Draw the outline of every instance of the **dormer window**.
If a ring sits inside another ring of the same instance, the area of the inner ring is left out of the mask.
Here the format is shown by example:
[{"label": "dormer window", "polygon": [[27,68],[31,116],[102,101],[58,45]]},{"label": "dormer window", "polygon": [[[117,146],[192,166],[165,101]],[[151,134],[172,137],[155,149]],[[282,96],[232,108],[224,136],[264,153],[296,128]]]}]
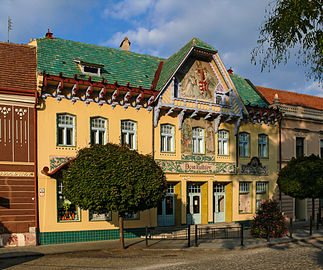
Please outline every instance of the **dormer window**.
[{"label": "dormer window", "polygon": [[85,62],[80,60],[74,60],[79,66],[81,70],[82,73],[88,75],[97,76],[101,76],[101,68],[105,67],[104,66],[104,65],[92,63]]}]

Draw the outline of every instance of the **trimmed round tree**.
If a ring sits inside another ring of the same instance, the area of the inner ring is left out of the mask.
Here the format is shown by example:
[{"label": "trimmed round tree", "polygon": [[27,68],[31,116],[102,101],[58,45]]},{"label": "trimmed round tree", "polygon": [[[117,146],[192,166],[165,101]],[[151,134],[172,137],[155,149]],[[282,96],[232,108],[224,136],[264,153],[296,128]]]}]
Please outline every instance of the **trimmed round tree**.
[{"label": "trimmed round tree", "polygon": [[257,215],[256,216],[251,223],[251,234],[258,238],[267,238],[268,235],[271,238],[276,238],[285,236],[287,233],[287,228],[288,230],[287,224],[285,218],[279,208],[279,203],[274,200],[266,200],[261,203],[257,211]]},{"label": "trimmed round tree", "polygon": [[125,213],[132,213],[145,210],[156,207],[160,201],[164,198],[167,188],[167,184],[165,176],[162,170],[156,163],[151,155],[143,155],[134,150],[131,150],[127,147],[109,143],[105,145],[97,145],[79,150],[76,159],[70,163],[67,169],[63,172],[64,196],[73,203],[86,210],[90,210],[98,212],[107,211],[113,211],[118,212],[119,219],[120,239],[121,247],[124,248],[123,219]]},{"label": "trimmed round tree", "polygon": [[318,156],[312,154],[311,156],[303,156],[296,158],[292,158],[290,162],[280,171],[279,176],[277,182],[280,189],[285,194],[298,199],[312,198],[312,218],[314,218],[314,198],[323,198],[323,159]]}]

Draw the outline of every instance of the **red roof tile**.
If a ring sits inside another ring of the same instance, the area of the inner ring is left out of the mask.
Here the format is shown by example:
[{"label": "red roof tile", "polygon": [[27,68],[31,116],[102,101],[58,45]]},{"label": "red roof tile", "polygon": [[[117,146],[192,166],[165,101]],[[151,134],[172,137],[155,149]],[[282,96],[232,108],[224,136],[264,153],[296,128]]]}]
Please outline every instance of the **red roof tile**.
[{"label": "red roof tile", "polygon": [[36,90],[36,71],[37,67],[36,62],[36,48],[27,45],[23,45],[10,43],[0,42],[0,87],[7,88],[11,88],[23,90]]},{"label": "red roof tile", "polygon": [[300,106],[317,109],[322,110],[323,110],[323,98],[318,97],[304,94],[302,94],[286,91],[263,87],[257,86],[256,85],[257,90],[263,95],[270,104],[273,104],[275,95],[276,93],[278,96],[278,100],[280,103],[292,105],[296,106]]}]

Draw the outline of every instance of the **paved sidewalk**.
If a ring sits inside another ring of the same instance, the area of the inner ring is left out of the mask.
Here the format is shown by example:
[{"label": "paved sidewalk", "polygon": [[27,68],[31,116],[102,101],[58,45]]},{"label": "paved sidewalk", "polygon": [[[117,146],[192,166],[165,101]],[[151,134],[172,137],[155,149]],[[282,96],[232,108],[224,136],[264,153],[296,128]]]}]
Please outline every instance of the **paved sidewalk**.
[{"label": "paved sidewalk", "polygon": [[[251,249],[298,241],[306,241],[315,238],[323,238],[323,229],[317,231],[313,229],[313,233],[310,237],[308,230],[296,230],[293,234],[293,238],[287,237],[276,239],[272,239],[268,243],[266,239],[258,239],[250,238],[250,236],[245,236],[244,242],[244,246],[240,246],[240,238],[231,239],[199,240],[198,247],[194,247],[194,237],[191,237],[191,247],[188,248],[187,244],[187,240],[149,240],[147,248],[146,246],[145,239],[141,238],[129,239],[125,239],[125,243],[128,249],[155,250],[176,250],[199,249],[229,250],[246,249]],[[108,240],[104,241],[84,242],[63,244],[20,247],[12,247],[0,248],[0,259],[9,258],[35,256],[41,256],[54,254],[73,253],[80,251],[110,250],[119,248],[119,240]]]}]

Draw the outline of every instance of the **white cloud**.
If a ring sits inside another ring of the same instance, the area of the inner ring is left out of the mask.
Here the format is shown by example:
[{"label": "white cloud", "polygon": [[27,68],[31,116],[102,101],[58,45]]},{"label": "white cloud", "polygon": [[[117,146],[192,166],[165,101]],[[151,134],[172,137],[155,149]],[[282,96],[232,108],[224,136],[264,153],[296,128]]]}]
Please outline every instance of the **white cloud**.
[{"label": "white cloud", "polygon": [[310,95],[315,95],[321,97],[323,97],[323,85],[318,83],[319,82],[313,82],[313,83],[309,85],[305,88],[305,92]]}]

